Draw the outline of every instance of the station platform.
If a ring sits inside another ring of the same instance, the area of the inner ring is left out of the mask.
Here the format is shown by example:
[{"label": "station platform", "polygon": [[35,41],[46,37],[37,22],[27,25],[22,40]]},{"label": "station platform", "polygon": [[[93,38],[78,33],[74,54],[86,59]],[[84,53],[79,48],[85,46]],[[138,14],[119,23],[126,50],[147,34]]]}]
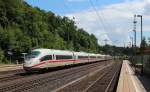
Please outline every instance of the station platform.
[{"label": "station platform", "polygon": [[135,74],[133,70],[130,65],[130,62],[128,60],[124,60],[122,66],[119,80],[117,88],[117,91],[115,92],[147,92],[144,87],[140,80],[138,78]]},{"label": "station platform", "polygon": [[2,65],[1,63],[0,68],[0,72],[3,71],[7,71],[11,70],[22,69],[23,67],[22,66],[24,65],[20,64],[16,65],[18,64],[4,64]]}]

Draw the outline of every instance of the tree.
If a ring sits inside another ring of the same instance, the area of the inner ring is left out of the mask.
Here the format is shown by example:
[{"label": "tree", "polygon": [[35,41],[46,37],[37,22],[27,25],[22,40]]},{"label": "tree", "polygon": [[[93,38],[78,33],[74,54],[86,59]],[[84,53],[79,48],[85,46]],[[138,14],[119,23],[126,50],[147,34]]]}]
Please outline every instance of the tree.
[{"label": "tree", "polygon": [[142,53],[144,49],[148,46],[146,41],[145,36],[142,40],[142,41],[140,45],[140,50]]},{"label": "tree", "polygon": [[0,49],[0,62],[2,63],[4,59],[4,53],[2,49]]},{"label": "tree", "polygon": [[78,28],[75,24],[75,22],[67,17],[63,17],[55,15],[53,12],[49,11],[47,12],[37,7],[33,7],[31,6],[23,0],[0,0],[0,47],[3,53],[4,57],[9,58],[7,54],[7,50],[11,50],[13,54],[12,59],[13,60],[19,59],[23,56],[22,55],[21,53],[25,52],[29,52],[32,48],[42,48],[59,49],[63,49],[79,51],[94,52],[98,52],[98,45],[96,37],[92,34],[87,33],[84,29],[80,28]]},{"label": "tree", "polygon": [[150,36],[148,39],[148,45],[150,48]]}]

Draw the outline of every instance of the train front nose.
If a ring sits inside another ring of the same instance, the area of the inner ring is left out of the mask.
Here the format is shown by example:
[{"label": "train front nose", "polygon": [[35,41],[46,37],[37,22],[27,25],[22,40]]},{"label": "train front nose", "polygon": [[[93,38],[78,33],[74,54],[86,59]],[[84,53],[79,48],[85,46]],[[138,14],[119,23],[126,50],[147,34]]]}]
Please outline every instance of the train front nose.
[{"label": "train front nose", "polygon": [[23,66],[24,69],[27,70],[31,70],[32,66],[32,61],[30,60],[25,60]]},{"label": "train front nose", "polygon": [[37,62],[39,54],[40,56],[40,51],[34,51],[34,50],[30,52],[26,55],[25,60],[23,66],[25,70],[30,70],[34,68],[33,66],[37,64],[39,62]]}]

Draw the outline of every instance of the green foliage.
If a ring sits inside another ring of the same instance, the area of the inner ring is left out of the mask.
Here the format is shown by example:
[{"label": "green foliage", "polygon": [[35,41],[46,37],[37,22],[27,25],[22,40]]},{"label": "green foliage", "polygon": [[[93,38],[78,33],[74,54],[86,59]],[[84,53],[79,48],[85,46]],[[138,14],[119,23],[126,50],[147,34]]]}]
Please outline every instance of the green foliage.
[{"label": "green foliage", "polygon": [[148,46],[146,41],[145,36],[142,40],[141,44],[140,45],[141,49],[140,50],[142,51]]},{"label": "green foliage", "polygon": [[87,33],[84,29],[80,29],[75,25],[74,21],[66,17],[62,17],[58,16],[51,12],[47,12],[38,8],[39,7],[34,7],[34,8],[29,5],[23,0],[0,0],[0,49],[0,55],[7,57],[8,61],[10,56],[8,55],[8,51],[10,51],[14,54],[10,57],[12,57],[12,60],[20,59],[22,55],[21,53],[30,51],[31,49],[36,48],[44,48],[61,49],[65,49],[78,51],[97,52],[98,50],[99,45],[98,45],[96,37],[92,34]]},{"label": "green foliage", "polygon": [[148,39],[148,45],[150,48],[150,36]]},{"label": "green foliage", "polygon": [[4,59],[4,53],[2,49],[0,49],[0,62],[2,63]]}]

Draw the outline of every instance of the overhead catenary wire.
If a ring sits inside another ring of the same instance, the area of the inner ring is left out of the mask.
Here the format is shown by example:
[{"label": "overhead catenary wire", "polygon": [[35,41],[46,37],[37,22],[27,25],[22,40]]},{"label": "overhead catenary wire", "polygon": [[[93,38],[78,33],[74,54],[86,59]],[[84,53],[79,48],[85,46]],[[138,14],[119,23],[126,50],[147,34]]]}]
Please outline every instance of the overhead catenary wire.
[{"label": "overhead catenary wire", "polygon": [[[104,31],[106,31],[106,32],[113,29],[108,27],[109,23],[107,23],[106,19],[103,17],[104,15],[102,13],[99,13],[99,11],[97,9],[95,5],[92,0],[89,0],[89,2],[90,4],[93,8],[94,11],[94,10],[97,17],[97,21],[98,21],[98,23],[100,26],[102,26],[103,29],[104,29]],[[64,7],[66,11],[70,12],[71,11],[70,8],[68,8],[68,5],[66,5],[66,3],[64,4]],[[104,33],[107,34],[107,33]],[[105,25],[105,24],[107,24]],[[106,26],[107,25],[107,26]]]},{"label": "overhead catenary wire", "polygon": [[[101,16],[103,20],[104,20],[106,25],[107,25],[108,31],[115,31],[111,29],[117,28],[116,23],[114,24],[113,22],[113,26],[111,22],[110,24],[110,20],[106,18],[106,15],[105,17],[103,11],[99,11],[99,13],[103,16]],[[96,3],[95,3],[97,7],[99,2],[98,1],[100,0],[96,0]],[[123,24],[118,24],[121,25]]]},{"label": "overhead catenary wire", "polygon": [[[90,4],[93,8],[95,12],[98,19],[100,26],[102,23],[103,28],[105,31],[108,30],[104,23],[104,21],[102,17],[98,12],[94,4],[91,0],[89,0]],[[70,8],[67,8],[69,7],[65,4],[64,3],[64,7],[66,11],[70,12],[71,11]]]},{"label": "overhead catenary wire", "polygon": [[[97,10],[93,2],[91,1],[93,0],[89,0],[90,5],[92,6],[94,11],[95,11],[96,15],[97,16],[99,25],[101,25],[101,23],[104,30],[105,31],[109,31],[109,30],[105,25],[105,23],[102,17]],[[106,32],[106,34],[107,34],[107,33]],[[108,40],[108,39],[107,38],[107,40]]]},{"label": "overhead catenary wire", "polygon": [[[113,28],[112,24],[108,21],[106,17],[104,16],[103,11],[100,11],[100,13],[102,16],[101,15],[102,18],[105,22],[107,26],[108,29],[109,27],[110,32]],[[98,7],[98,0],[96,0],[96,3]],[[115,25],[114,26],[116,29]]]},{"label": "overhead catenary wire", "polygon": [[89,0],[90,5],[92,6],[94,11],[95,11],[97,17],[100,24],[101,25],[102,24],[104,30],[106,31],[107,29],[105,26],[104,22],[102,18],[98,12],[93,2],[91,1],[93,0]]}]

